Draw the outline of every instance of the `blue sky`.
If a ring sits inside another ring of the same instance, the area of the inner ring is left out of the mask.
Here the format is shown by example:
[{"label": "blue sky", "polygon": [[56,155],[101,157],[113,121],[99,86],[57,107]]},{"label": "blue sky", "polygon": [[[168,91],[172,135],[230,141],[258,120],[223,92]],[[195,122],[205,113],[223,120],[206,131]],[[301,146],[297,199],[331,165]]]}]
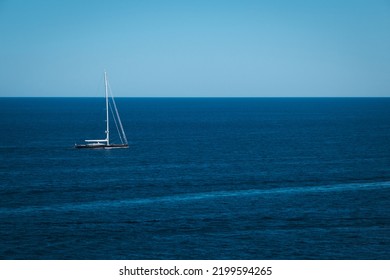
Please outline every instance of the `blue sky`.
[{"label": "blue sky", "polygon": [[103,71],[107,69],[113,91],[116,96],[156,97],[165,96],[203,97],[242,96],[276,97],[307,96],[390,96],[390,0],[319,1],[288,0],[186,1],[119,0],[103,1],[38,1],[0,0],[0,96],[101,96]]}]

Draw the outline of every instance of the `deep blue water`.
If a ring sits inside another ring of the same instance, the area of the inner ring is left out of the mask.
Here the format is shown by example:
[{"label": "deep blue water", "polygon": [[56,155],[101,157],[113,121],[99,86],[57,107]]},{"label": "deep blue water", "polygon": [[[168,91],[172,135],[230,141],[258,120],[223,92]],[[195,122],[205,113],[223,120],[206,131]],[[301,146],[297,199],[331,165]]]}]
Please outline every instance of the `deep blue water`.
[{"label": "deep blue water", "polygon": [[0,98],[0,259],[390,259],[390,99],[369,98],[307,99],[234,98],[230,99],[118,98],[117,103],[130,144],[130,149],[102,150],[79,150],[72,147],[84,139],[104,138],[104,100],[89,98]]}]

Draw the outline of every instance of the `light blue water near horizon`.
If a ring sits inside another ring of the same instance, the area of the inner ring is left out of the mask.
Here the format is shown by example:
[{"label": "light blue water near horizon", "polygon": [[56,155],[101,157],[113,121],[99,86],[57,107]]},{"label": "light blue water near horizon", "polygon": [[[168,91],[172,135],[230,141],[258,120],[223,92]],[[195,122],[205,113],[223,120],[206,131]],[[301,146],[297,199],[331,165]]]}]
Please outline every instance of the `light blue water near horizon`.
[{"label": "light blue water near horizon", "polygon": [[0,98],[1,131],[0,146],[0,259],[390,259],[390,215],[388,208],[390,197],[390,98],[118,98],[117,103],[130,144],[130,149],[96,150],[77,150],[72,145],[85,139],[104,137],[104,101],[96,98]]}]

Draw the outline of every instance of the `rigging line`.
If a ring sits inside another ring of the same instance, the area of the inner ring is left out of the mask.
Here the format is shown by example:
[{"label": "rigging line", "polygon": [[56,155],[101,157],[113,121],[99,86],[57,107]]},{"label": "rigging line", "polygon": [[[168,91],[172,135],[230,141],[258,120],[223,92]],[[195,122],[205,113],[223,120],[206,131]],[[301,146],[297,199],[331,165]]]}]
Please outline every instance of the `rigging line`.
[{"label": "rigging line", "polygon": [[124,142],[121,135],[117,122],[116,118],[114,114],[114,112],[112,108],[111,102],[109,102],[110,111],[112,115],[117,131],[121,142],[123,144]]},{"label": "rigging line", "polygon": [[120,116],[119,115],[116,104],[115,100],[113,96],[111,88],[108,82],[109,93],[111,97],[117,117],[118,121],[122,134],[122,136],[125,142],[125,144],[128,144],[128,141],[125,133],[123,127]]}]

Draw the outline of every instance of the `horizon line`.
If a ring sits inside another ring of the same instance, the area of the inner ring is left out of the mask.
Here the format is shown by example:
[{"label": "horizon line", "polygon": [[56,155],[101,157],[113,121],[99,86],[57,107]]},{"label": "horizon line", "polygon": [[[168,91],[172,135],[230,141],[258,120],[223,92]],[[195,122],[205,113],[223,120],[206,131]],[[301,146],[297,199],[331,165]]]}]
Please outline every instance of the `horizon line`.
[{"label": "horizon line", "polygon": [[[223,98],[235,99],[244,98],[250,99],[251,98],[255,99],[258,98],[272,98],[276,99],[281,98],[288,98],[292,99],[297,98],[297,99],[302,98],[320,98],[324,99],[331,98],[363,98],[361,99],[368,98],[390,98],[390,96],[115,96],[115,98],[146,98],[144,99],[153,98],[169,99],[174,98],[193,99],[212,98],[216,99]],[[99,99],[103,97],[98,96],[0,96],[0,98],[94,98]]]}]

